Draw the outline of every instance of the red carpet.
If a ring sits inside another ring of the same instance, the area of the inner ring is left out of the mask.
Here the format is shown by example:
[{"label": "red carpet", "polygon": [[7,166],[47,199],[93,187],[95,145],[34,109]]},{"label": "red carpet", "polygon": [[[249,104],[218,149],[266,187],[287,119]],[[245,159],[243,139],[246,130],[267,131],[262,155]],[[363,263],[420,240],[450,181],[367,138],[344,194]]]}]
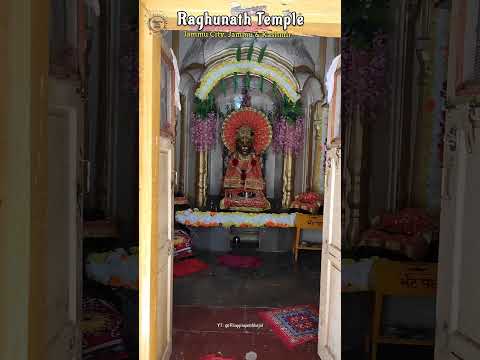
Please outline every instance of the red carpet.
[{"label": "red carpet", "polygon": [[186,276],[206,269],[208,268],[208,264],[205,263],[197,259],[193,258],[189,259],[187,259],[174,263],[173,268],[173,275],[176,277]]},{"label": "red carpet", "polygon": [[298,306],[288,307],[259,312],[259,317],[266,322],[288,348],[291,349],[297,346],[310,341],[316,340],[318,336],[318,311],[317,306],[311,305],[306,305],[304,306]]},{"label": "red carpet", "polygon": [[234,268],[256,268],[261,267],[262,261],[259,257],[253,256],[226,255],[218,256],[218,262],[219,264]]}]

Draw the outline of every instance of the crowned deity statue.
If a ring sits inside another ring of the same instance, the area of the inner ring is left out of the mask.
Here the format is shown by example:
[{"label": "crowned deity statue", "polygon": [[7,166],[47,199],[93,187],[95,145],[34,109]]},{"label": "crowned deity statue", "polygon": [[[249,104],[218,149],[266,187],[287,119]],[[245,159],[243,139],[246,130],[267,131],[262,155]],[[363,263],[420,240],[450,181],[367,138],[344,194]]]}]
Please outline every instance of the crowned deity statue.
[{"label": "crowned deity statue", "polygon": [[258,212],[270,209],[270,204],[265,195],[265,182],[263,175],[262,153],[267,149],[271,141],[272,131],[270,123],[263,113],[249,107],[244,107],[231,113],[224,122],[222,134],[223,141],[229,152],[223,181],[224,197],[221,201],[220,207],[225,210],[247,211]]}]

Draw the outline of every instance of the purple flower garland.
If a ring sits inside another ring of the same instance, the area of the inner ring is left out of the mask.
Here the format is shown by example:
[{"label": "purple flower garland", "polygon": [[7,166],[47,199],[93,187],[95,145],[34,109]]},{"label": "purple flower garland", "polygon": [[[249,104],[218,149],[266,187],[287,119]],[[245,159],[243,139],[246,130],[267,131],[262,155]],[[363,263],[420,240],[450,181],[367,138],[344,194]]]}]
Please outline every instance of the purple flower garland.
[{"label": "purple flower garland", "polygon": [[299,155],[298,154],[302,148],[304,139],[304,121],[303,117],[298,118],[295,122],[289,122],[286,118],[282,116],[274,123],[273,130],[273,148],[275,152],[280,153],[284,153],[291,152],[295,155]]},{"label": "purple flower garland", "polygon": [[344,106],[344,110],[347,117],[352,115],[354,109],[358,106],[361,112],[370,118],[374,118],[376,113],[384,107],[387,89],[386,76],[386,34],[382,33],[376,33],[369,47],[360,49],[354,46],[350,37],[346,36],[342,37],[342,74],[344,74],[342,81],[342,102]]},{"label": "purple flower garland", "polygon": [[217,135],[217,117],[215,113],[211,112],[207,114],[207,118],[202,118],[195,114],[192,114],[191,129],[191,133],[192,141],[197,151],[207,151],[211,150],[215,147],[216,143]]}]

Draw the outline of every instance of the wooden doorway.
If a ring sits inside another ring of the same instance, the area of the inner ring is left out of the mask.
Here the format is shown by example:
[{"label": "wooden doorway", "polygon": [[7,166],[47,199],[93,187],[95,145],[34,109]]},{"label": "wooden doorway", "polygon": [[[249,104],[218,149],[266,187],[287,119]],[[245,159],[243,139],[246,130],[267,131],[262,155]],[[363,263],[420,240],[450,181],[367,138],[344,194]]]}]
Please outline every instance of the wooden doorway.
[{"label": "wooden doorway", "polygon": [[162,33],[150,28],[143,20],[148,18],[151,9],[160,8],[160,0],[140,2],[140,71],[139,168],[139,283],[140,287],[139,310],[140,325],[139,334],[139,356],[141,360],[154,359],[169,359],[172,349],[172,309],[173,207],[173,171],[174,151],[171,134],[162,128],[164,122],[175,118],[174,112],[166,112],[161,107],[162,87],[162,63],[168,59],[162,47]]},{"label": "wooden doorway", "polygon": [[320,295],[319,328],[318,354],[322,360],[341,360],[341,134],[340,130],[341,71],[340,60],[335,67],[333,82],[333,91],[329,108],[327,144],[327,154],[325,184],[324,222],[321,273]]}]

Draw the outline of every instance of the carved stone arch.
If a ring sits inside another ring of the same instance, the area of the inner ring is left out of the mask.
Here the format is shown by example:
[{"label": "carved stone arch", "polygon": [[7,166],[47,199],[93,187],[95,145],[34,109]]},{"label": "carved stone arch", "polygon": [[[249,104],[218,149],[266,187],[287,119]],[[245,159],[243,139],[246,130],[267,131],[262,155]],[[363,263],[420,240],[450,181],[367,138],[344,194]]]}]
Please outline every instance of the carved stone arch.
[{"label": "carved stone arch", "polygon": [[[285,38],[278,39],[274,38],[256,38],[254,43],[255,49],[260,49],[267,44],[267,52],[266,57],[271,56],[275,58],[291,69],[298,67],[305,67],[313,71],[315,70],[315,64],[302,39],[296,38],[285,39]],[[210,38],[203,41],[202,53],[205,63],[209,63],[215,59],[218,54],[222,53],[226,50],[231,49],[235,53],[238,46],[247,51],[253,39],[248,39],[238,38],[227,41],[223,39]]]},{"label": "carved stone arch", "polygon": [[[306,75],[305,77],[302,77],[302,82],[299,81],[302,91],[302,98],[307,96],[309,101],[312,105],[319,101],[323,102],[325,99],[325,91],[323,83],[315,76],[308,74],[302,73]],[[299,77],[297,74],[297,80]]]},{"label": "carved stone arch", "polygon": [[205,43],[205,39],[195,39],[190,47],[182,59],[182,72],[192,68],[203,68],[205,63],[204,50]]},{"label": "carved stone arch", "polygon": [[179,90],[182,95],[186,95],[194,89],[196,85],[196,81],[193,75],[189,71],[181,72]]}]

